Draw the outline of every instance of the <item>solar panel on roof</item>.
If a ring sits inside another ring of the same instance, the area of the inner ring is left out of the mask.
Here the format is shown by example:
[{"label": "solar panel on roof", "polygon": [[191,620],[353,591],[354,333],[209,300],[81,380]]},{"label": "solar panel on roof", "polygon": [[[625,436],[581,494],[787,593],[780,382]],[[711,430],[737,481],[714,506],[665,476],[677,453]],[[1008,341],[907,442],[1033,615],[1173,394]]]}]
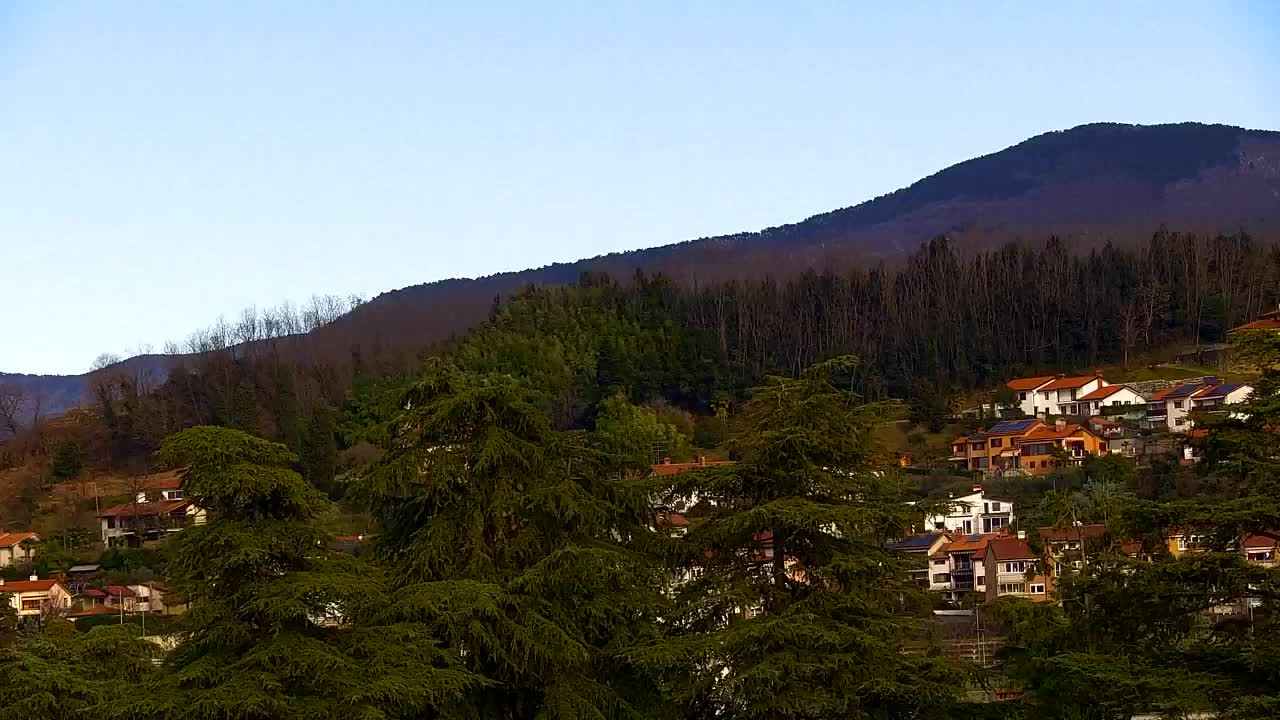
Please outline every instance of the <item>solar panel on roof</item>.
[{"label": "solar panel on roof", "polygon": [[1015,421],[1006,421],[1000,422],[994,425],[989,432],[996,433],[1003,433],[1020,432],[1024,431],[1037,421],[1033,420],[1017,420]]},{"label": "solar panel on roof", "polygon": [[1182,385],[1171,391],[1166,397],[1183,397],[1199,390],[1203,388],[1203,386],[1197,385]]}]

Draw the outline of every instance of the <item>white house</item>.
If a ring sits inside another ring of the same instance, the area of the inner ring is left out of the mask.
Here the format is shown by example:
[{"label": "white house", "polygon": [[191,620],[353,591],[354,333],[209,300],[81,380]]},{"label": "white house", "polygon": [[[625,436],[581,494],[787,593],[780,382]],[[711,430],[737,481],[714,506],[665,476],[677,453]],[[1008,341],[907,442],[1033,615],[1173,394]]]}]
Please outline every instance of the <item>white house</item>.
[{"label": "white house", "polygon": [[1078,398],[1080,414],[1098,415],[1102,413],[1104,407],[1111,407],[1131,405],[1144,406],[1147,401],[1143,396],[1128,386],[1121,384],[1114,385],[1106,384]]},{"label": "white house", "polygon": [[1166,428],[1172,431],[1184,431],[1193,427],[1194,422],[1190,415],[1191,411],[1212,412],[1224,410],[1226,406],[1243,402],[1252,392],[1252,386],[1241,384],[1223,384],[1212,381],[1205,383],[1186,383],[1172,386],[1153,395],[1147,405],[1147,423],[1154,428]]},{"label": "white house", "polygon": [[0,567],[9,567],[21,562],[31,561],[35,554],[35,544],[40,541],[39,535],[29,532],[16,532],[12,533],[0,532]]},{"label": "white house", "polygon": [[55,612],[70,609],[72,596],[57,580],[41,580],[33,574],[28,581],[6,581],[0,578],[0,595],[7,596],[12,607],[22,616],[37,616],[47,612]]},{"label": "white house", "polygon": [[967,535],[997,532],[1011,524],[1014,518],[1014,507],[1011,501],[984,496],[981,488],[975,486],[971,494],[950,500],[953,505],[947,514],[927,516],[925,520],[925,531],[946,531]]},{"label": "white house", "polygon": [[184,499],[166,499],[156,501],[128,503],[103,510],[97,515],[100,521],[103,541],[108,547],[139,547],[145,542],[159,540],[170,534],[179,532],[187,526],[204,524],[207,518],[205,510]]},{"label": "white house", "polygon": [[1016,401],[1016,406],[1024,416],[1032,417],[1037,414],[1037,391],[1044,386],[1055,380],[1056,376],[1039,376],[1012,380],[1006,383],[1007,387],[1015,393]]},{"label": "white house", "polygon": [[1087,414],[1089,410],[1081,408],[1080,399],[1109,384],[1099,374],[1087,376],[1059,376],[1050,382],[1038,388],[1033,395],[1034,414],[1078,415]]}]

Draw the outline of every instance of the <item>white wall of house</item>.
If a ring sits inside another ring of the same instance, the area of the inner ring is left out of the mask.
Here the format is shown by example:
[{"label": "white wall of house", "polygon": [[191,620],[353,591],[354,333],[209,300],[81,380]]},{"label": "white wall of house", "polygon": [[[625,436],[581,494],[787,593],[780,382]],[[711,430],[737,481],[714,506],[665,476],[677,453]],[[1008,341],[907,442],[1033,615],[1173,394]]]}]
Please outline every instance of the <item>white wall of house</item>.
[{"label": "white wall of house", "polygon": [[1090,401],[1090,413],[1095,415],[1100,413],[1103,407],[1130,405],[1136,405],[1140,406],[1146,404],[1146,399],[1136,392],[1126,386],[1107,397],[1101,400],[1094,401]]},{"label": "white wall of house", "polygon": [[943,530],[965,534],[980,534],[994,532],[1009,526],[1015,520],[1013,504],[1005,500],[998,500],[985,497],[981,491],[972,494],[952,499],[954,506],[948,514],[927,516],[925,520],[925,531]]},{"label": "white wall of house", "polygon": [[1053,414],[1066,415],[1072,415],[1081,414],[1078,399],[1108,384],[1105,380],[1096,377],[1079,387],[1055,390],[1047,393],[1051,398],[1050,407]]}]

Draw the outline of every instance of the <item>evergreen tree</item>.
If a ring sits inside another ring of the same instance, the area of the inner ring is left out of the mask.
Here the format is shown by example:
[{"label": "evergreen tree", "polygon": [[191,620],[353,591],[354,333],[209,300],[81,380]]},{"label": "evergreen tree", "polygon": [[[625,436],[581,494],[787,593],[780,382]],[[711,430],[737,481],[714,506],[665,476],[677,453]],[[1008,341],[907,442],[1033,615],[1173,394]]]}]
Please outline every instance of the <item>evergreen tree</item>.
[{"label": "evergreen tree", "polygon": [[918,519],[918,511],[899,500],[887,456],[878,451],[871,432],[880,413],[837,385],[854,368],[852,358],[838,358],[808,369],[797,379],[772,377],[754,391],[744,417],[748,428],[737,443],[743,459],[734,465],[683,475],[672,491],[679,495],[697,494],[710,500],[709,514],[686,535],[691,575],[679,588],[680,607],[672,640],[654,649],[653,661],[670,663],[674,693],[696,718],[915,718],[951,705],[963,684],[964,672],[936,658],[902,652],[919,629],[925,602],[907,576],[908,562],[884,548],[885,542]]},{"label": "evergreen tree", "polygon": [[537,394],[508,376],[478,376],[437,364],[403,397],[404,412],[388,425],[388,454],[365,474],[358,486],[381,525],[379,549],[397,579],[395,612],[431,624],[441,645],[462,655],[467,668],[491,682],[445,708],[450,716],[469,718],[557,718],[660,717],[671,711],[647,673],[627,661],[627,650],[654,637],[654,624],[661,607],[658,578],[638,549],[651,535],[652,510],[643,494],[598,452],[584,445],[584,435],[558,433],[536,404]]},{"label": "evergreen tree", "polygon": [[190,602],[183,642],[169,655],[166,671],[148,687],[145,695],[114,713],[121,717],[262,720],[344,717],[379,718],[423,718],[478,682],[458,666],[458,654],[435,647],[426,628],[412,623],[381,623],[381,608],[390,603],[383,576],[352,558],[326,548],[330,539],[309,524],[328,501],[291,469],[297,458],[285,447],[228,428],[196,427],[165,439],[158,456],[164,464],[183,469],[183,487],[191,501],[211,514],[207,524],[186,529],[174,539],[168,567],[176,590]]},{"label": "evergreen tree", "polygon": [[[96,628],[82,635],[67,620],[52,620],[38,637],[20,639],[10,647],[0,647],[0,720],[29,720],[33,718],[60,720],[85,717],[107,712],[139,691],[144,680],[155,671],[151,661],[157,646],[139,639],[135,626],[112,626]],[[0,604],[7,599],[0,595]]]}]

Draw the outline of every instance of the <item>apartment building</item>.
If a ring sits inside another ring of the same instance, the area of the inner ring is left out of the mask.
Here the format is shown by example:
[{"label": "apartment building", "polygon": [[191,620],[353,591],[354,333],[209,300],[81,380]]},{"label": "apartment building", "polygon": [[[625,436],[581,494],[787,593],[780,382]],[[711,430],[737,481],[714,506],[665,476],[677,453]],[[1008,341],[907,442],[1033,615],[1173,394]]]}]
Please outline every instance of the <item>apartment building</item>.
[{"label": "apartment building", "polygon": [[975,534],[960,537],[942,547],[930,556],[929,590],[940,593],[949,600],[954,601],[972,593],[986,593],[987,572],[984,564],[989,541],[993,536]]}]

